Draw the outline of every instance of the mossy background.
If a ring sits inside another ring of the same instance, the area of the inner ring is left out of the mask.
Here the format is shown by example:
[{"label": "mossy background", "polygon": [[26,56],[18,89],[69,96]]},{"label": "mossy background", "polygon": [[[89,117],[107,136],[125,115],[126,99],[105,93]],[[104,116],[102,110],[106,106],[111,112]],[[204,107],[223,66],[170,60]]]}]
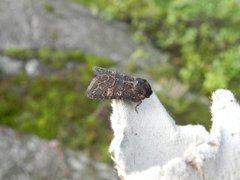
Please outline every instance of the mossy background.
[{"label": "mossy background", "polygon": [[[236,0],[204,0],[198,1],[186,0],[182,1],[174,0],[165,1],[160,0],[74,0],[72,1],[86,6],[107,20],[120,20],[129,24],[135,41],[140,44],[146,42],[150,43],[167,57],[167,61],[160,64],[157,60],[154,66],[139,67],[137,63],[131,61],[126,68],[126,72],[133,74],[139,74],[146,73],[153,84],[161,84],[163,90],[156,90],[161,100],[179,124],[201,124],[210,129],[209,101],[202,101],[201,97],[210,97],[211,92],[218,88],[230,88],[239,98],[240,62],[240,3]],[[53,72],[44,76],[30,77],[23,72],[19,74],[6,77],[0,74],[0,121],[1,125],[7,125],[24,132],[32,133],[48,139],[58,139],[63,145],[82,150],[91,155],[94,159],[110,162],[110,156],[107,151],[112,135],[109,123],[110,107],[108,102],[101,102],[87,99],[85,93],[87,86],[93,77],[92,66],[110,67],[115,65],[110,59],[93,55],[77,50],[62,50],[46,47],[39,49],[18,49],[20,48],[2,50],[0,54],[5,55],[26,62],[32,59],[37,59]],[[44,4],[43,9],[46,13],[54,13],[54,7],[50,4]],[[76,65],[74,69],[66,69],[67,62],[71,62]],[[144,51],[136,50],[135,57],[144,56]],[[50,38],[56,38],[57,34],[53,32]],[[193,99],[189,94],[195,95]]]},{"label": "mossy background", "polygon": [[[99,104],[99,101],[90,101],[85,95],[86,88],[93,77],[92,68],[95,66],[108,67],[114,64],[109,59],[80,52],[76,50],[68,51],[58,50],[50,48],[44,48],[42,49],[10,49],[2,51],[1,54],[9,56],[25,62],[32,59],[39,59],[39,61],[51,69],[51,74],[44,75],[33,77],[29,76],[24,72],[7,78],[1,76],[0,85],[0,96],[1,100],[0,107],[0,114],[1,124],[10,126],[24,132],[32,133],[44,138],[51,139],[57,139],[64,144],[74,148],[83,150],[94,158],[109,162],[111,162],[106,150],[110,142],[111,134],[108,118],[109,113],[104,117],[92,114]],[[70,69],[65,68],[67,62],[75,63],[75,69]]]}]

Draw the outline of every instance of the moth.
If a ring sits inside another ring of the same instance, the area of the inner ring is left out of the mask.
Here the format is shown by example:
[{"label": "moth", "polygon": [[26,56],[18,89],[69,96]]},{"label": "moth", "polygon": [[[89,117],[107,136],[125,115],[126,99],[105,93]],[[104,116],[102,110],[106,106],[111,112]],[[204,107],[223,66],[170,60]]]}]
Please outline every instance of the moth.
[{"label": "moth", "polygon": [[147,81],[147,80],[140,78],[136,78],[126,75],[104,68],[99,67],[95,67],[94,70],[94,77],[87,89],[87,91],[86,95],[91,99],[118,99],[131,101],[137,103],[137,105],[135,108],[140,105],[143,99],[151,97],[152,91],[151,87]]}]

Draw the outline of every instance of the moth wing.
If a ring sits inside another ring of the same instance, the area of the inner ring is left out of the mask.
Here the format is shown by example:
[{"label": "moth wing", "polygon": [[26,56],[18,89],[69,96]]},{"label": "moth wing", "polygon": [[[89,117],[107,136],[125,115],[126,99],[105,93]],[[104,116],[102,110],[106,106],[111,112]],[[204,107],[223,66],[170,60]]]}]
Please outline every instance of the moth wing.
[{"label": "moth wing", "polygon": [[114,77],[104,74],[103,74],[95,77],[91,82],[87,89],[87,94],[86,92],[87,97],[91,98],[92,99],[110,99],[112,98],[113,90],[114,86],[113,88],[115,82]]},{"label": "moth wing", "polygon": [[101,95],[99,91],[97,91],[98,87],[98,80],[97,78],[93,78],[93,79],[89,85],[86,92],[87,97],[91,98],[92,99],[99,99],[98,97]]}]

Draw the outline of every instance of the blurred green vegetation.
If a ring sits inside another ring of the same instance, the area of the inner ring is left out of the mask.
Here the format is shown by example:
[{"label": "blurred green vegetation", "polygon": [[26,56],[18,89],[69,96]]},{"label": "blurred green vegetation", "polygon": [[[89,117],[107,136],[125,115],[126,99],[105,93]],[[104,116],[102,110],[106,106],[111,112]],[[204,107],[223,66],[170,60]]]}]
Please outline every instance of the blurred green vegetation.
[{"label": "blurred green vegetation", "polygon": [[[95,116],[93,114],[99,103],[98,101],[89,100],[85,95],[86,88],[93,77],[92,70],[93,66],[99,66],[108,67],[114,64],[111,61],[105,58],[91,55],[74,50],[70,51],[62,51],[49,48],[38,49],[40,50],[24,49],[9,49],[2,52],[2,54],[16,58],[22,61],[27,61],[33,58],[39,59],[43,63],[57,72],[65,68],[64,72],[54,74],[31,77],[23,73],[6,78],[1,76],[0,80],[0,123],[3,125],[8,125],[22,131],[36,134],[43,138],[52,139],[56,138],[66,145],[75,148],[84,150],[95,158],[106,162],[110,162],[110,158],[106,150],[111,138],[111,131],[107,118]],[[68,69],[63,67],[70,61],[76,63],[75,69]]]},{"label": "blurred green vegetation", "polygon": [[111,60],[104,57],[88,54],[90,53],[84,53],[77,50],[71,50],[67,51],[55,49],[50,47],[44,47],[46,48],[38,49],[31,49],[17,48],[7,49],[2,51],[2,54],[10,57],[19,59],[25,61],[36,58],[37,59],[38,59],[43,63],[54,69],[63,68],[66,64],[68,62],[72,62],[79,63],[86,66],[91,69],[90,70],[92,75],[92,69],[95,65],[96,66],[108,67],[114,64],[112,62]]},{"label": "blurred green vegetation", "polygon": [[43,10],[48,13],[53,13],[54,12],[54,8],[51,4],[47,3],[46,2],[43,6]]},{"label": "blurred green vegetation", "polygon": [[189,85],[191,91],[201,92],[209,95],[214,90],[218,88],[231,88],[231,90],[236,91],[240,88],[239,80],[240,70],[240,4],[237,0],[203,0],[199,1],[185,0],[181,1],[175,0],[121,0],[73,0],[76,2],[89,6],[101,15],[109,19],[120,19],[130,24],[139,41],[149,41],[166,54],[168,54],[171,63],[177,68],[179,80]]},{"label": "blurred green vegetation", "polygon": [[[96,13],[109,20],[116,19],[127,22],[130,26],[134,35],[135,41],[139,43],[146,42],[150,42],[168,58],[168,63],[161,64],[141,70],[146,72],[157,82],[164,78],[169,80],[175,79],[188,87],[185,92],[190,92],[199,96],[209,97],[214,90],[220,88],[227,88],[232,90],[239,98],[240,80],[240,4],[238,0],[202,0],[198,1],[186,0],[181,1],[177,0],[86,0],[72,0],[78,3],[88,6]],[[190,101],[186,99],[184,94],[180,97],[171,97],[171,95],[160,94],[160,98],[180,124],[186,124],[186,118],[188,122],[204,124],[206,127],[210,127],[210,114],[207,109],[210,104],[204,104],[198,103],[198,100]],[[134,63],[130,63],[128,69],[132,72],[137,72],[138,66]],[[191,115],[186,116],[189,112]]]}]

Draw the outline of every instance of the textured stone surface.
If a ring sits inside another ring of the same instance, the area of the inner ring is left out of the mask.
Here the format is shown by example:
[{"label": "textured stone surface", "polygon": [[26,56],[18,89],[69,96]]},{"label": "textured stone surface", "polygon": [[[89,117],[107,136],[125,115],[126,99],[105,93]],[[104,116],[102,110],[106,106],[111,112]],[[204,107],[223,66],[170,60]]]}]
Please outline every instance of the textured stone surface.
[{"label": "textured stone surface", "polygon": [[79,152],[75,152],[68,149],[63,148],[55,141],[49,141],[42,140],[35,136],[18,133],[8,128],[0,127],[0,135],[1,139],[0,144],[0,179],[3,180],[18,180],[22,179],[24,180],[41,179],[50,180],[57,179],[62,180],[60,179],[82,180],[80,179],[89,180],[113,180],[117,179],[115,172],[112,168],[102,163],[95,162],[91,160],[86,156]]},{"label": "textured stone surface", "polygon": [[6,56],[0,56],[0,73],[8,75],[11,75],[19,73],[19,72],[23,67],[23,62],[13,59],[10,58]]},{"label": "textured stone surface", "polygon": [[110,151],[116,164],[117,171],[124,180],[231,180],[240,180],[240,146],[240,105],[234,96],[232,92],[226,89],[218,89],[212,95],[211,116],[212,126],[209,132],[201,125],[177,125],[174,120],[169,114],[154,93],[150,98],[145,99],[138,108],[138,114],[132,104],[122,101],[113,101],[112,105],[113,111],[111,118],[111,126],[114,132],[114,137],[111,143]]},{"label": "textured stone surface", "polygon": [[[95,16],[87,9],[68,1],[60,0],[0,0],[0,49],[17,48],[39,48],[45,46],[50,46],[62,49],[77,49],[94,54],[108,57],[117,62],[127,61],[138,47],[134,44],[130,33],[128,27],[125,23],[117,22],[107,22]],[[149,60],[155,60],[159,59],[160,55],[157,51],[150,47],[145,46],[148,61]],[[52,7],[52,12],[47,12],[46,6]]]},{"label": "textured stone surface", "polygon": [[[18,47],[31,48],[38,48],[44,46],[52,46],[57,48],[70,49],[78,49],[100,55],[106,56],[111,58],[114,60],[120,60],[128,58],[134,49],[134,46],[125,24],[116,22],[108,23],[94,16],[86,9],[72,3],[61,0],[50,0],[52,1],[44,0],[0,0],[0,43],[1,41],[0,48],[2,49]],[[49,6],[49,5],[53,7],[53,12],[46,12],[44,6]]]}]

